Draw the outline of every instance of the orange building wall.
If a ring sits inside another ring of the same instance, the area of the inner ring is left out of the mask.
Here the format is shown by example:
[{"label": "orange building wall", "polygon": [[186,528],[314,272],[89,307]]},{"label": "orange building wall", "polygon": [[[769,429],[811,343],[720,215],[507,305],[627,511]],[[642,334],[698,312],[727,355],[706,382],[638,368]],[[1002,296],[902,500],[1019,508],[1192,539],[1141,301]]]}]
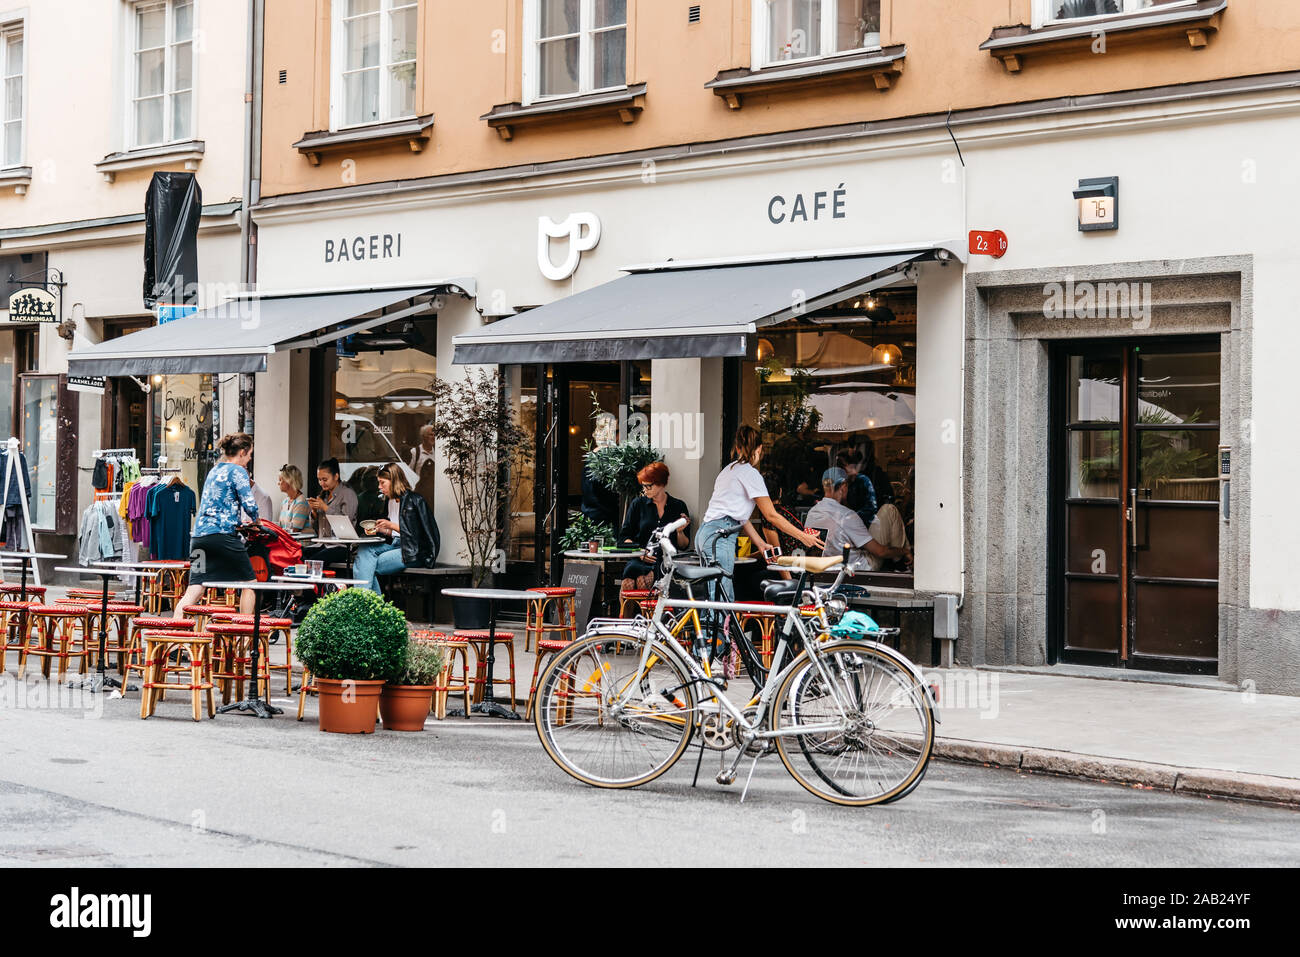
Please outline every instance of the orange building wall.
[{"label": "orange building wall", "polygon": [[[702,22],[687,23],[688,0],[628,0],[628,83],[648,83],[644,113],[630,126],[610,118],[520,129],[506,142],[479,117],[497,104],[521,100],[522,0],[421,0],[417,112],[436,114],[431,141],[422,154],[392,147],[328,154],[317,168],[290,146],[307,132],[328,128],[330,0],[278,0],[266,9],[262,192],[264,196],[471,171],[858,122],[926,114],[1069,95],[1081,95],[1300,69],[1300,4],[1292,0],[1231,0],[1220,30],[1205,49],[1195,50],[1181,37],[1129,45],[1112,40],[1107,54],[1030,54],[1020,74],[1007,74],[999,61],[977,48],[996,26],[1030,22],[1030,0],[882,0],[882,42],[907,44],[905,69],[892,90],[882,93],[860,81],[841,87],[769,97],[745,95],[743,108],[735,112],[703,86],[721,70],[749,65],[751,0],[700,0]],[[278,71],[288,70],[288,83],[278,84]]]}]

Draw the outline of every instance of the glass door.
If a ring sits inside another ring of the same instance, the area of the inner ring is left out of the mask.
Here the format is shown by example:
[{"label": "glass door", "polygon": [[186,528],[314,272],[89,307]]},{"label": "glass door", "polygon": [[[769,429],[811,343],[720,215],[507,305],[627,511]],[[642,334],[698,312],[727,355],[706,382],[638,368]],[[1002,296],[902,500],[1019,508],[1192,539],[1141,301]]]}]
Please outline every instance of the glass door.
[{"label": "glass door", "polygon": [[1060,661],[1212,674],[1217,670],[1218,620],[1218,480],[1216,470],[1220,405],[1219,347],[1216,341],[1148,342],[1067,346],[1057,355],[1058,397],[1053,454],[1056,476],[1056,651]]}]

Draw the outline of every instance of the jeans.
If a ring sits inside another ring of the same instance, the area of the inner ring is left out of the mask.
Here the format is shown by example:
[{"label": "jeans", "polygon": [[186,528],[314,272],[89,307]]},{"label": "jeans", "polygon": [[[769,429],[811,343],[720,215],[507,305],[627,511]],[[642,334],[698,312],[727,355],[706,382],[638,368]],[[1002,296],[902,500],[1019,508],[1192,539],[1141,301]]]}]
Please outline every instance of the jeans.
[{"label": "jeans", "polygon": [[387,543],[363,545],[359,547],[353,567],[353,578],[367,582],[366,586],[375,593],[382,595],[377,576],[381,574],[393,574],[401,571],[406,567],[402,559],[400,545]]},{"label": "jeans", "polygon": [[[724,570],[726,576],[710,583],[710,599],[730,602],[734,600],[733,576],[737,554],[737,532],[743,524],[726,516],[706,523],[699,529],[694,544],[704,564],[717,566]],[[719,585],[722,597],[718,599]]]}]

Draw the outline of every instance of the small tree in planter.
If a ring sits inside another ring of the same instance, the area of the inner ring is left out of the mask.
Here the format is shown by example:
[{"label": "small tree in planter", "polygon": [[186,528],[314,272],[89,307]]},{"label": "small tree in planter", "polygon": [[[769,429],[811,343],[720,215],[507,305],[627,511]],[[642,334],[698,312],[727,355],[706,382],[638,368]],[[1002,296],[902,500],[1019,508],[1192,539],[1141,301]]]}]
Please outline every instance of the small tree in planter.
[{"label": "small tree in planter", "polygon": [[379,704],[380,716],[385,730],[410,731],[422,731],[427,717],[431,709],[435,683],[445,664],[445,652],[443,648],[408,638],[405,656],[405,662],[400,674],[383,687]]},{"label": "small tree in planter", "polygon": [[519,425],[511,407],[502,399],[499,373],[479,370],[454,383],[436,378],[433,385],[436,406],[435,439],[445,458],[444,472],[449,479],[465,542],[461,555],[470,567],[473,585],[478,588],[487,581],[500,547],[500,522],[517,487],[522,469],[531,456],[531,438]]},{"label": "small tree in planter", "polygon": [[314,677],[319,699],[319,722],[321,730],[348,733],[373,733],[380,692],[385,682],[399,675],[405,666],[408,631],[404,612],[371,591],[364,589],[349,589],[328,596],[315,603],[300,626],[296,646],[297,655]]}]

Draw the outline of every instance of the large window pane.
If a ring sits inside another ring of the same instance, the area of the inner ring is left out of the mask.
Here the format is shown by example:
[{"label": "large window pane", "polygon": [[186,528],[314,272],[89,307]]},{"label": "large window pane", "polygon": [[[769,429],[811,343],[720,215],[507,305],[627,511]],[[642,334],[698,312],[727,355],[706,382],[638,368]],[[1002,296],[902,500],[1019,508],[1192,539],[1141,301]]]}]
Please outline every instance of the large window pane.
[{"label": "large window pane", "polygon": [[839,0],[836,16],[836,51],[845,51],[878,46],[880,42],[880,0]]},{"label": "large window pane", "polygon": [[626,28],[596,33],[593,38],[593,65],[594,71],[593,82],[596,89],[624,86],[626,82]]},{"label": "large window pane", "polygon": [[767,51],[769,62],[821,55],[821,0],[767,0],[769,35]]},{"label": "large window pane", "polygon": [[21,121],[4,124],[4,154],[3,161],[6,166],[18,165],[21,161]]},{"label": "large window pane", "polygon": [[577,33],[580,26],[580,0],[539,0],[539,29],[538,36],[543,39]]},{"label": "large window pane", "polygon": [[1079,18],[1118,13],[1122,11],[1123,0],[1053,0],[1053,17],[1058,20]]},{"label": "large window pane", "polygon": [[1210,430],[1144,431],[1139,432],[1140,451],[1138,473],[1140,493],[1143,497],[1166,500],[1215,501],[1218,497],[1217,452],[1218,432]]},{"label": "large window pane", "polygon": [[1069,419],[1072,423],[1085,422],[1115,422],[1119,420],[1121,405],[1122,360],[1117,356],[1090,357],[1080,356],[1071,356],[1069,362]]},{"label": "large window pane", "polygon": [[1162,354],[1139,352],[1139,422],[1149,424],[1203,424],[1220,421],[1220,355],[1216,352]]},{"label": "large window pane", "polygon": [[597,29],[626,23],[627,19],[626,12],[626,0],[593,0],[594,8],[594,19],[593,28]]},{"label": "large window pane", "polygon": [[350,74],[344,77],[344,89],[346,116],[346,122],[352,124],[376,121],[379,117],[378,90],[379,72],[377,69]]},{"label": "large window pane", "polygon": [[173,75],[172,90],[187,90],[193,87],[193,66],[192,43],[186,42],[173,47],[173,62],[172,69]]},{"label": "large window pane", "polygon": [[165,51],[160,49],[141,53],[137,55],[137,79],[136,96],[150,96],[164,93],[165,61]]},{"label": "large window pane", "polygon": [[380,9],[380,0],[347,0],[345,14],[347,16],[353,16],[361,14],[375,12]]},{"label": "large window pane", "polygon": [[391,17],[391,38],[389,56],[390,63],[416,59],[417,47],[417,29],[418,9],[415,5],[392,12]]},{"label": "large window pane", "polygon": [[575,37],[570,39],[543,42],[539,46],[539,95],[546,96],[573,93],[578,91],[579,40]]},{"label": "large window pane", "polygon": [[164,3],[156,6],[137,8],[137,27],[136,50],[141,50],[163,46],[166,36],[166,13]]},{"label": "large window pane", "polygon": [[187,1],[178,3],[174,6],[173,17],[173,41],[182,41],[190,39],[193,34],[193,4]]},{"label": "large window pane", "polygon": [[177,93],[171,98],[172,106],[172,140],[180,140],[188,138],[191,134],[192,96],[190,92]]},{"label": "large window pane", "polygon": [[346,69],[350,70],[375,66],[379,65],[380,39],[380,21],[376,15],[345,22]]},{"label": "large window pane", "polygon": [[20,34],[8,38],[6,42],[5,69],[5,76],[17,76],[23,72],[23,57],[24,53],[23,38]]},{"label": "large window pane", "polygon": [[163,142],[164,98],[160,96],[136,102],[136,146]]},{"label": "large window pane", "polygon": [[4,120],[9,121],[22,119],[22,80],[19,76],[5,80],[5,95]]},{"label": "large window pane", "polygon": [[415,111],[415,93],[416,63],[413,61],[390,68],[389,72],[390,82],[389,100],[390,118],[414,115]]},{"label": "large window pane", "polygon": [[57,395],[57,379],[50,377],[23,380],[23,420],[22,425],[23,449],[31,474],[33,492],[31,520],[34,526],[49,528],[54,526],[56,518],[55,506],[56,498],[58,434]]},{"label": "large window pane", "polygon": [[1069,433],[1068,498],[1099,498],[1116,499],[1120,497],[1121,486],[1120,461],[1120,439],[1118,430],[1101,430],[1097,431],[1074,431]]}]

